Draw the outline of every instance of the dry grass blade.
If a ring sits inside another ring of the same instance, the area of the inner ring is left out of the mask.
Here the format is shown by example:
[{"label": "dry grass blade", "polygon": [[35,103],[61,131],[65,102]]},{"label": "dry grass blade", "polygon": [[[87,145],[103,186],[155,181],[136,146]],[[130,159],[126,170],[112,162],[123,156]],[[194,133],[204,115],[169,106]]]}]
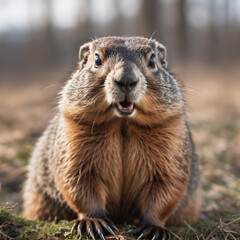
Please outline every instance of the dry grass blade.
[{"label": "dry grass blade", "polygon": [[9,225],[9,223],[2,223],[4,224],[0,225],[0,228],[3,228]]},{"label": "dry grass blade", "polygon": [[8,202],[3,202],[5,203],[0,203],[0,207],[3,207],[4,209],[9,210],[14,209],[17,205],[18,207],[18,203],[15,203],[15,204],[11,206],[7,206],[8,204]]},{"label": "dry grass blade", "polygon": [[[239,222],[240,218],[239,217],[229,222],[229,218],[227,217],[223,218],[221,218],[216,222],[216,226],[215,224],[211,227],[210,232],[206,238],[205,239],[205,240],[215,239],[219,239],[219,237],[221,237],[220,239],[228,240],[233,239],[235,240],[240,239],[239,237],[240,235],[240,226]],[[204,236],[199,237],[200,239],[204,239],[203,237]]]},{"label": "dry grass blade", "polygon": [[2,206],[4,207],[8,204],[6,203],[0,203],[0,208]]},{"label": "dry grass blade", "polygon": [[3,236],[8,239],[14,239],[12,238],[1,231],[0,232],[0,240],[2,235]]},{"label": "dry grass blade", "polygon": [[14,209],[17,205],[18,207],[18,203],[16,203],[13,205],[8,207],[4,206],[4,209]]},{"label": "dry grass blade", "polygon": [[211,231],[210,233],[207,237],[206,240],[214,239],[213,238],[212,232]]},{"label": "dry grass blade", "polygon": [[184,222],[184,223],[195,235],[197,240],[199,240],[199,235],[196,231],[196,230],[191,227],[187,222]]},{"label": "dry grass blade", "polygon": [[226,226],[227,226],[239,221],[240,224],[240,217],[226,224]]},{"label": "dry grass blade", "polygon": [[240,220],[240,218],[238,218],[234,220],[229,223],[224,223],[223,226],[223,231],[226,233],[230,233],[233,238],[235,238],[235,236],[238,236],[239,238],[240,234],[240,225],[238,225],[234,224]]},{"label": "dry grass blade", "polygon": [[169,230],[169,231],[173,236],[179,240],[182,240],[182,238],[176,235],[176,234]]},{"label": "dry grass blade", "polygon": [[123,240],[135,240],[135,239],[130,237],[119,234],[119,235],[111,236],[107,236],[104,238],[108,239],[112,239]]}]

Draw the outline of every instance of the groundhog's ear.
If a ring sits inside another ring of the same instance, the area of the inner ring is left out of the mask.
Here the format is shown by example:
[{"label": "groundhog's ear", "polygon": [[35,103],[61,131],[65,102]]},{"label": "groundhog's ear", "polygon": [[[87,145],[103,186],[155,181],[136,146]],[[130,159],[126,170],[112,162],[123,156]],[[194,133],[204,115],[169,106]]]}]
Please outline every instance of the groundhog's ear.
[{"label": "groundhog's ear", "polygon": [[156,44],[157,46],[158,58],[164,68],[166,68],[168,64],[166,59],[167,57],[167,51],[165,46],[157,42]]},{"label": "groundhog's ear", "polygon": [[79,66],[80,70],[85,66],[88,60],[88,58],[90,51],[90,43],[85,43],[87,44],[82,45],[79,50]]}]

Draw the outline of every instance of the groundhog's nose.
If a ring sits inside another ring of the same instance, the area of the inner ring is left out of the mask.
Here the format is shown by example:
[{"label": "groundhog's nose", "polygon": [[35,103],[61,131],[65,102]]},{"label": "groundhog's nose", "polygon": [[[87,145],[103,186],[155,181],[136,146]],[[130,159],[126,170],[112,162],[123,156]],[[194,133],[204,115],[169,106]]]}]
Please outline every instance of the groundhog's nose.
[{"label": "groundhog's nose", "polygon": [[120,89],[124,92],[129,92],[136,87],[136,86],[138,82],[138,78],[136,74],[133,69],[124,69],[120,74],[116,74],[115,77],[115,82],[119,89]]}]

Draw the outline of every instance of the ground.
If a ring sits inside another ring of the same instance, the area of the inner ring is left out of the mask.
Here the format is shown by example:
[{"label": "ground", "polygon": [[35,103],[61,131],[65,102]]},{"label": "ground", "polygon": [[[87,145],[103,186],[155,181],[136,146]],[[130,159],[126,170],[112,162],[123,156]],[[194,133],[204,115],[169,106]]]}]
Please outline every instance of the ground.
[{"label": "ground", "polygon": [[[188,117],[199,158],[202,183],[203,207],[199,222],[195,224],[171,229],[176,239],[240,239],[240,150],[239,146],[240,140],[240,93],[239,70],[233,68],[230,74],[218,69],[202,69],[198,66],[193,68],[177,69],[180,73],[178,77],[184,79],[186,84],[184,92],[187,100]],[[54,115],[54,111],[57,101],[57,93],[63,85],[63,77],[56,74],[44,78],[49,80],[42,81],[43,77],[35,78],[32,82],[30,78],[18,83],[6,78],[1,82],[0,93],[0,219],[0,239],[8,239],[7,235],[13,239],[64,239],[64,233],[70,230],[72,223],[62,222],[58,226],[54,223],[34,222],[27,221],[18,216],[12,215],[14,213],[19,215],[21,211],[21,190],[26,171],[26,166],[37,139],[41,134],[50,118]],[[6,210],[9,206],[13,206],[15,203],[19,204],[12,209]],[[126,230],[129,226],[119,226],[122,231]],[[68,236],[70,240],[76,236]]]}]

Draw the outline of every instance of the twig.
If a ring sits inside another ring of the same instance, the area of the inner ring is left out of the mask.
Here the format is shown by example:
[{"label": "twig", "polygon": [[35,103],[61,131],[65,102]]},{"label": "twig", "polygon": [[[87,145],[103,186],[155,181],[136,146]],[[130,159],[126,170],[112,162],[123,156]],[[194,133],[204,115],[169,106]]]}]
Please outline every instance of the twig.
[{"label": "twig", "polygon": [[10,209],[14,209],[18,204],[19,203],[15,203],[14,205],[8,207],[4,206],[4,209],[8,209],[6,210]]},{"label": "twig", "polygon": [[209,238],[212,237],[212,233],[211,230],[209,234],[206,239],[207,240],[211,239]]},{"label": "twig", "polygon": [[0,225],[0,228],[6,227],[6,226],[10,224],[11,223],[2,223],[4,224]]},{"label": "twig", "polygon": [[7,238],[12,239],[14,238],[12,238],[1,231],[0,230],[0,235],[1,235]]},{"label": "twig", "polygon": [[129,237],[119,234],[120,235],[111,236],[107,236],[104,238],[109,239],[113,239],[128,240],[134,240],[134,238]]},{"label": "twig", "polygon": [[0,206],[5,206],[9,203],[7,202],[5,203],[0,203]]},{"label": "twig", "polygon": [[182,238],[181,238],[174,233],[169,230],[168,230],[171,234],[179,240],[182,240]]},{"label": "twig", "polygon": [[237,240],[232,234],[230,235],[235,239],[233,240]]},{"label": "twig", "polygon": [[184,224],[196,235],[197,239],[198,240],[199,240],[199,237],[196,231],[194,231],[196,230],[192,228],[188,223],[184,221]]},{"label": "twig", "polygon": [[230,222],[225,224],[227,226],[234,223],[238,221],[240,221],[240,217]]}]

